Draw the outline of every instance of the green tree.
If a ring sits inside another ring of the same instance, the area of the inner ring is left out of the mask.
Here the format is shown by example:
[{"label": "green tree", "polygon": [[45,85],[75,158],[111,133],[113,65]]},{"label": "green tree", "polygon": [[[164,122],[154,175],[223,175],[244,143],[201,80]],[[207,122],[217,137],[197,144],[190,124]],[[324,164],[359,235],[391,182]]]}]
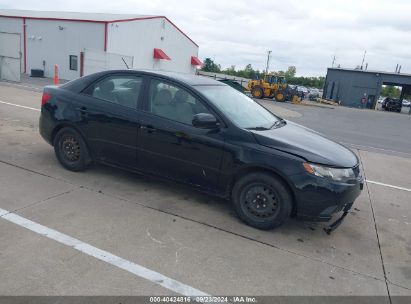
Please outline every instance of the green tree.
[{"label": "green tree", "polygon": [[203,66],[201,70],[207,72],[213,72],[217,73],[221,72],[221,66],[215,63],[214,62],[211,58],[206,58],[204,61],[204,62]]},{"label": "green tree", "polygon": [[243,69],[243,73],[242,77],[248,78],[251,79],[255,79],[257,75],[256,71],[253,69],[251,64],[247,64],[244,70]]},{"label": "green tree", "polygon": [[[247,64],[244,69],[237,70],[234,64],[227,68],[222,70],[220,65],[216,63],[210,58],[206,58],[202,69],[203,71],[219,73],[251,79],[261,79],[265,71],[254,70],[251,64]],[[289,84],[300,85],[309,87],[313,87],[321,89],[324,87],[325,77],[296,77],[296,66],[289,66],[286,71],[281,71],[273,72],[274,75],[280,76],[284,76]]]},{"label": "green tree", "polygon": [[301,77],[286,77],[287,81],[289,84],[298,85],[310,87],[314,87],[320,89],[322,89],[324,85],[325,79],[325,77],[305,77],[299,76]]},{"label": "green tree", "polygon": [[381,94],[379,95],[386,97],[399,98],[401,93],[401,91],[398,87],[386,85],[382,87]]},{"label": "green tree", "polygon": [[294,66],[289,66],[287,70],[287,71],[284,72],[284,76],[287,78],[291,78],[295,77],[296,73],[296,67]]}]

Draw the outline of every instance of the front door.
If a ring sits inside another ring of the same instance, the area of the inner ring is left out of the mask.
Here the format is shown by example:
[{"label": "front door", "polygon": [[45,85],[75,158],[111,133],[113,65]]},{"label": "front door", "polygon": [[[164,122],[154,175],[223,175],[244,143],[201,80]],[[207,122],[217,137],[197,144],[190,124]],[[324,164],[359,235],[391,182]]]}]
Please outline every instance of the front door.
[{"label": "front door", "polygon": [[153,78],[150,82],[146,103],[146,112],[141,114],[141,126],[138,137],[138,151],[139,165],[142,170],[171,178],[213,191],[218,191],[217,187],[220,174],[221,163],[224,144],[224,134],[222,130],[218,129],[211,130],[195,128],[192,124],[193,115],[200,113],[211,113],[207,106],[198,98],[180,86],[163,80],[157,80]]},{"label": "front door", "polygon": [[87,137],[92,152],[97,160],[117,165],[129,167],[137,167],[137,137],[139,125],[139,117],[137,107],[142,87],[142,77],[137,76],[123,75],[118,75],[110,76],[98,81],[86,89],[83,93],[84,103],[77,108],[83,122],[81,126]]}]

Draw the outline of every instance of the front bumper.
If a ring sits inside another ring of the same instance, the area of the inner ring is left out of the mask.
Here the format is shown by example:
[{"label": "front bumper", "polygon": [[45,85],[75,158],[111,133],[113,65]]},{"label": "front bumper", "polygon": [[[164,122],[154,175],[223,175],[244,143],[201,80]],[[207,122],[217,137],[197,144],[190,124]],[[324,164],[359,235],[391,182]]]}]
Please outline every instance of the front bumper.
[{"label": "front bumper", "polygon": [[354,202],[361,192],[364,184],[362,176],[360,174],[355,180],[348,182],[339,182],[328,179],[310,175],[305,173],[292,177],[295,189],[294,188],[295,197],[297,204],[297,216],[305,220],[314,221],[328,221],[332,219],[333,215],[341,211],[347,212],[352,206]]}]

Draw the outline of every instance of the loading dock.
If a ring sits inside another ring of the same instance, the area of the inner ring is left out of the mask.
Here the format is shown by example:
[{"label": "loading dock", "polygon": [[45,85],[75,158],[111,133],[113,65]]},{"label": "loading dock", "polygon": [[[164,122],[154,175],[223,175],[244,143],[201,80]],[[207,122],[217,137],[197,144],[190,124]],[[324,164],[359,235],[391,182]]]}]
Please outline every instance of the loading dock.
[{"label": "loading dock", "polygon": [[411,94],[411,74],[366,70],[356,69],[328,68],[324,87],[323,98],[330,99],[340,103],[341,105],[351,107],[363,107],[361,99],[365,97],[367,101],[365,105],[366,108],[375,109],[383,85],[398,86],[402,88],[400,99],[402,101],[405,95]]}]

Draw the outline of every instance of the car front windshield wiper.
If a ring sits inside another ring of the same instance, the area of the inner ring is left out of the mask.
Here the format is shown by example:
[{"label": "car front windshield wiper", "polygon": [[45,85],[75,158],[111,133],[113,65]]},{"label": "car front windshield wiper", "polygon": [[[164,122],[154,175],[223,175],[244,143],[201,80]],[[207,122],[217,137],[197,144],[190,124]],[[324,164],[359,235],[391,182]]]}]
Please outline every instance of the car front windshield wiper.
[{"label": "car front windshield wiper", "polygon": [[248,130],[253,130],[260,131],[269,130],[274,128],[278,128],[286,124],[286,121],[284,119],[280,119],[276,121],[269,127],[260,126],[244,128]]},{"label": "car front windshield wiper", "polygon": [[249,127],[245,129],[250,130],[254,130],[259,131],[270,130],[270,128],[265,127],[261,126],[258,126],[254,127]]},{"label": "car front windshield wiper", "polygon": [[270,129],[274,128],[278,128],[286,124],[286,121],[284,119],[280,119],[276,121],[275,121],[270,128]]}]

